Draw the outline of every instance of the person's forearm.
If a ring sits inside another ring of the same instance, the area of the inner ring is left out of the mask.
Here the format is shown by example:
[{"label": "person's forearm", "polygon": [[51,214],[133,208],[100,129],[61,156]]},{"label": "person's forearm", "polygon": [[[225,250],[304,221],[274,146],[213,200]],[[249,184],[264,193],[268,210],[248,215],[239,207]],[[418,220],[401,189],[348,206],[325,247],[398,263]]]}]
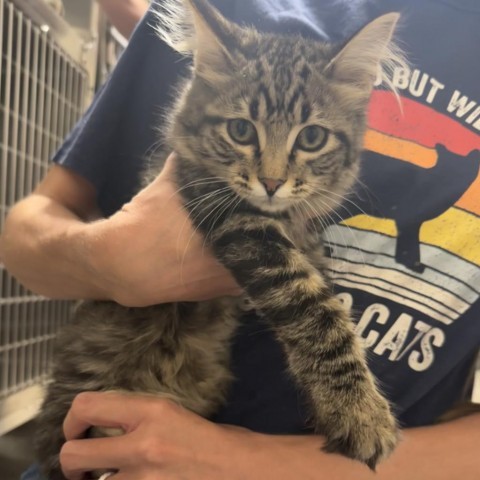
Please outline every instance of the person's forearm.
[{"label": "person's forearm", "polygon": [[55,298],[79,299],[84,298],[104,298],[104,293],[100,286],[96,285],[94,272],[90,262],[88,247],[92,243],[84,241],[88,225],[73,213],[48,197],[41,195],[32,195],[16,205],[8,215],[4,230],[0,238],[0,259],[11,273],[23,284],[36,293]]},{"label": "person's forearm", "polygon": [[26,286],[35,292],[54,298],[87,299],[111,299],[128,306],[143,306],[174,301],[193,301],[240,293],[238,287],[226,270],[217,263],[204,246],[204,239],[193,231],[174,184],[170,181],[173,165],[170,160],[162,174],[111,217],[87,223],[86,219],[98,218],[100,214],[96,205],[94,188],[58,165],[54,167],[33,195],[17,204],[8,215],[5,227],[0,236],[0,257],[9,271]]},{"label": "person's forearm", "polygon": [[[440,425],[404,430],[402,440],[397,449],[390,458],[379,464],[376,473],[371,472],[366,466],[337,455],[319,453],[319,439],[314,437],[269,437],[264,440],[269,444],[277,442],[277,454],[279,458],[288,458],[294,468],[299,470],[297,478],[304,480],[351,480],[451,480],[457,478],[464,480],[478,480],[480,473],[480,457],[477,452],[480,444],[480,413]],[[280,480],[291,480],[291,469],[282,469],[286,472],[283,477],[280,468],[278,474],[262,477]],[[269,446],[263,452],[268,452]]]},{"label": "person's forearm", "polygon": [[148,3],[144,0],[97,0],[110,21],[123,36],[128,39],[131,35],[136,25],[148,9]]}]

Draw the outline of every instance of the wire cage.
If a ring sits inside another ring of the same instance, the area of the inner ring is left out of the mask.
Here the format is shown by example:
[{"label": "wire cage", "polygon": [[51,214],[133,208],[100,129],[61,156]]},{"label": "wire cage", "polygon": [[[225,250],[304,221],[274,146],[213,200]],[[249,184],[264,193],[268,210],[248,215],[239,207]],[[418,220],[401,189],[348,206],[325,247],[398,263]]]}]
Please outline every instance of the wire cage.
[{"label": "wire cage", "polygon": [[[51,31],[50,23],[42,23],[41,16],[30,15],[28,9],[23,9],[21,1],[0,0],[0,49],[1,53],[0,72],[0,230],[2,230],[8,210],[17,201],[30,193],[49,168],[51,158],[82,113],[89,97],[92,73],[86,69],[81,49],[67,49]],[[35,416],[41,400],[42,385],[47,380],[54,336],[60,327],[69,320],[70,303],[65,301],[52,301],[33,294],[11,277],[0,262],[0,435]],[[37,9],[42,2],[36,0]]]}]

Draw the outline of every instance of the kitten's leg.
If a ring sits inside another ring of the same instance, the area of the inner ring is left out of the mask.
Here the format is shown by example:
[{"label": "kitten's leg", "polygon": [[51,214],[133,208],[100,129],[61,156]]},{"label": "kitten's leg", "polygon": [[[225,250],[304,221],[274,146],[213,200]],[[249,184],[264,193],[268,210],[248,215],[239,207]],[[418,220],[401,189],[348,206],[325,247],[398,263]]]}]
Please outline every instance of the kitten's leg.
[{"label": "kitten's leg", "polygon": [[233,274],[239,284],[245,289],[255,305],[269,321],[286,351],[290,370],[298,383],[306,390],[311,398],[317,429],[327,437],[326,450],[339,452],[364,462],[373,468],[380,459],[386,457],[395,447],[398,437],[396,424],[387,402],[378,392],[373,378],[367,367],[363,352],[353,330],[353,324],[341,303],[333,296],[331,288],[325,278],[292,243],[283,232],[280,224],[272,219],[240,216],[232,218],[213,234],[212,243],[216,255]]}]

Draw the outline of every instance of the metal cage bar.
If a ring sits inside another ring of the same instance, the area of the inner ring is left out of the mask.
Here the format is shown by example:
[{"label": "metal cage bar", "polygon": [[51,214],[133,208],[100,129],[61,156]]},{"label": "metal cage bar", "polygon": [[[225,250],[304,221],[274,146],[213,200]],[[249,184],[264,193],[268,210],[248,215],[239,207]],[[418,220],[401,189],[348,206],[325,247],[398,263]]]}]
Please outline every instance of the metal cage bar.
[{"label": "metal cage bar", "polygon": [[[4,227],[6,215],[13,204],[30,193],[49,168],[50,158],[78,119],[85,107],[90,90],[91,76],[83,69],[81,58],[74,58],[50,34],[10,0],[0,0],[0,230]],[[58,329],[69,320],[70,302],[48,300],[30,292],[10,276],[0,262],[0,435],[34,415],[40,398],[41,386],[47,379],[52,352],[53,340]],[[28,401],[23,393],[29,391]]]}]

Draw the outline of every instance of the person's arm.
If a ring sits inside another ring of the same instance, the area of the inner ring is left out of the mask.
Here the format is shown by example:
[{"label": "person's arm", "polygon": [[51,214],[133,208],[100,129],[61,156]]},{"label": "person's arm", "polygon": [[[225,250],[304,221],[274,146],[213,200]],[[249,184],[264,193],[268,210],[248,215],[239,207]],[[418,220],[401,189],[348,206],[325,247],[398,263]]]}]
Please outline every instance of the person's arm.
[{"label": "person's arm", "polygon": [[136,25],[148,9],[148,2],[145,0],[97,0],[110,21],[123,36],[128,39],[131,35]]},{"label": "person's arm", "polygon": [[[153,397],[110,393],[94,393],[88,392],[76,397],[64,423],[64,431],[67,439],[60,456],[62,467],[69,480],[80,480],[84,472],[97,468],[115,469],[120,471],[113,478],[120,480],[168,479],[197,480],[354,480],[479,480],[480,458],[477,451],[480,440],[480,413],[440,425],[404,430],[402,440],[392,456],[379,465],[375,474],[362,464],[335,454],[327,454],[321,450],[323,439],[319,436],[274,436],[255,433],[245,429],[214,424],[170,402]],[[119,437],[95,439],[76,440],[91,424],[123,428],[127,433]]]},{"label": "person's arm", "polygon": [[94,187],[81,177],[60,166],[54,166],[36,188],[33,193],[14,206],[9,213],[0,240],[0,258],[10,272],[22,283],[36,293],[47,295],[53,298],[92,298],[104,296],[104,292],[98,289],[92,282],[93,271],[86,251],[84,247],[85,227],[87,219],[97,215]]},{"label": "person's arm", "polygon": [[32,194],[11,209],[0,239],[0,259],[9,271],[34,292],[53,298],[84,299],[112,299],[129,306],[140,306],[170,301],[199,300],[237,292],[237,287],[230,276],[203,247],[203,238],[192,231],[192,226],[176,193],[176,187],[170,180],[171,162],[167,162],[167,167],[157,179],[111,218],[87,222],[98,214],[95,190],[89,182],[61,166],[54,166]]}]

